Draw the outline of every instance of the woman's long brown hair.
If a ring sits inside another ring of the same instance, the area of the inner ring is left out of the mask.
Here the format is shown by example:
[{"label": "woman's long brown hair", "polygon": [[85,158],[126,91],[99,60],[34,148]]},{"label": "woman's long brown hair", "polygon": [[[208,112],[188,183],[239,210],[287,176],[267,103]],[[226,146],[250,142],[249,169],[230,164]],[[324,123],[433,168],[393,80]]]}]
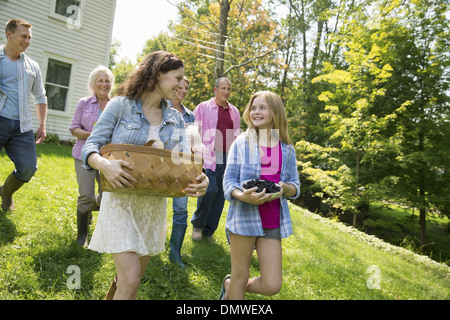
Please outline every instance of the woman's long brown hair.
[{"label": "woman's long brown hair", "polygon": [[138,69],[127,78],[117,90],[117,96],[126,96],[133,100],[140,98],[145,91],[151,92],[155,90],[160,73],[166,73],[184,66],[183,61],[173,54],[165,51],[156,51],[149,54],[141,63]]}]

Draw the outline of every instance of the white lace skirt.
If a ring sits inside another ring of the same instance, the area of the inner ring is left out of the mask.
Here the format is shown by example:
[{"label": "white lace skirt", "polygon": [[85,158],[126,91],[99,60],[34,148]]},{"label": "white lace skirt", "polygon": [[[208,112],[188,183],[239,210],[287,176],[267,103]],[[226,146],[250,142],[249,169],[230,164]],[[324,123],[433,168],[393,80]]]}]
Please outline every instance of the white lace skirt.
[{"label": "white lace skirt", "polygon": [[163,252],[165,248],[165,243],[167,228],[167,198],[154,196],[130,194],[124,194],[105,192],[104,191],[96,226],[91,240],[89,244],[89,249],[104,253],[111,253],[134,252],[141,256],[153,256]]}]

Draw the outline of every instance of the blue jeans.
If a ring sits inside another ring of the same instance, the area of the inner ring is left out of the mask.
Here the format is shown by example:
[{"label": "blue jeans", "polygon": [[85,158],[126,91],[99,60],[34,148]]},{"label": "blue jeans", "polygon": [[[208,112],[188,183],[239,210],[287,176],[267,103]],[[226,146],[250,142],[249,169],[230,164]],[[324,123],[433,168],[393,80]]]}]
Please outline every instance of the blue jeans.
[{"label": "blue jeans", "polygon": [[209,180],[209,184],[205,195],[197,199],[197,208],[191,221],[194,228],[198,228],[203,230],[203,234],[207,237],[211,237],[216,230],[223,210],[225,200],[223,188],[223,178],[226,165],[226,161],[227,153],[216,153],[223,161],[216,161],[216,168],[215,172],[209,169],[206,170],[206,174]]},{"label": "blue jeans", "polygon": [[0,116],[0,152],[4,147],[8,156],[15,165],[15,170],[12,172],[15,178],[23,182],[29,182],[34,175],[37,169],[37,159],[34,134],[32,130],[22,133],[20,131],[20,124],[19,120],[12,120]]},{"label": "blue jeans", "polygon": [[177,198],[173,198],[173,224],[179,225],[182,226],[187,226],[188,211],[187,210],[188,198],[187,196],[185,197]]}]

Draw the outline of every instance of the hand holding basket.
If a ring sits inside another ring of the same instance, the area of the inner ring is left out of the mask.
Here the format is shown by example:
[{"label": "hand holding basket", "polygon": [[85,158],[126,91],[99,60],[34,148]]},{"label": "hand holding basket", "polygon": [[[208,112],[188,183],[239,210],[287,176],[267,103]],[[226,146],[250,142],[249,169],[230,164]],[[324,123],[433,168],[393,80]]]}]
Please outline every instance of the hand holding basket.
[{"label": "hand holding basket", "polygon": [[187,153],[173,151],[151,147],[155,140],[151,140],[144,146],[140,146],[129,144],[110,144],[103,146],[100,150],[102,157],[111,160],[122,160],[126,161],[132,165],[133,169],[131,170],[125,167],[122,168],[137,180],[133,188],[124,187],[122,188],[113,188],[108,182],[101,173],[101,187],[103,191],[111,192],[132,193],[155,195],[170,197],[182,197],[187,195],[183,191],[189,184],[198,183],[195,178],[202,173],[203,161],[203,157]]}]

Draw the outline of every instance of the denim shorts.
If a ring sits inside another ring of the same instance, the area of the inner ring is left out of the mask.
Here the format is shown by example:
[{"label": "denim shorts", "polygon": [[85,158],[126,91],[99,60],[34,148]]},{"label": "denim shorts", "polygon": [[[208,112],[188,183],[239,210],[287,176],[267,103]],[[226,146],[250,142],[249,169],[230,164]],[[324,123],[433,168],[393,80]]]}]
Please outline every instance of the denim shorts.
[{"label": "denim shorts", "polygon": [[269,229],[267,228],[263,228],[265,235],[261,237],[263,238],[270,239],[281,240],[281,233],[280,228]]},{"label": "denim shorts", "polygon": [[17,179],[24,182],[28,182],[36,172],[37,168],[37,159],[34,134],[32,130],[24,133],[20,132],[20,121],[8,119],[0,116],[0,151],[4,148],[9,157],[15,165],[14,176]]},{"label": "denim shorts", "polygon": [[[264,235],[259,237],[269,239],[280,240],[281,242],[281,233],[280,228],[268,229],[270,228],[263,228],[264,234]],[[226,230],[226,235],[229,241],[229,235],[233,233],[227,229]]]}]

